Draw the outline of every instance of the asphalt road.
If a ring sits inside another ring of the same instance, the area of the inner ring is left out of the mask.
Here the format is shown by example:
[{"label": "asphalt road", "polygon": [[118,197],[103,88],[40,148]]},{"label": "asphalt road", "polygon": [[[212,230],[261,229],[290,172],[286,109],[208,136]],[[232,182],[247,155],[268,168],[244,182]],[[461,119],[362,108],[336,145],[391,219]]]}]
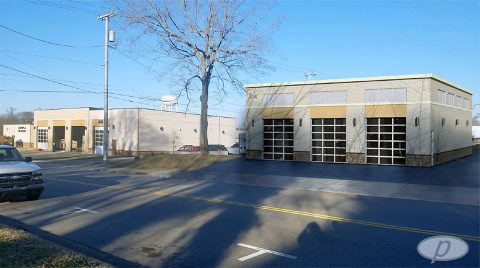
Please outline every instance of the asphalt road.
[{"label": "asphalt road", "polygon": [[[479,206],[373,197],[238,184],[205,181],[200,179],[204,171],[160,177],[136,176],[98,171],[99,165],[94,158],[86,160],[52,161],[39,163],[45,169],[47,187],[40,200],[32,202],[0,202],[0,213],[85,245],[152,267],[165,266],[263,266],[267,267],[290,266],[418,266],[431,267],[436,266],[479,267]],[[469,253],[460,260],[431,263],[416,252],[418,243],[428,237],[444,233],[463,238],[469,245]],[[229,170],[235,169],[237,173],[241,170],[233,167],[236,163],[223,163],[224,168],[212,167],[221,176],[229,177]],[[246,161],[244,171],[267,172],[258,161]],[[457,176],[456,180],[472,187],[478,187],[477,178]],[[426,178],[428,170],[435,176],[437,169],[422,169],[423,175],[418,179],[427,183],[434,179]],[[348,169],[356,167],[362,172],[363,166],[342,165]],[[387,167],[379,167],[386,174],[394,173]],[[255,256],[251,254],[259,251],[254,248],[268,249]],[[285,255],[274,255],[271,251],[279,252]],[[374,179],[382,177],[376,173]],[[406,168],[406,174],[413,172]]]}]

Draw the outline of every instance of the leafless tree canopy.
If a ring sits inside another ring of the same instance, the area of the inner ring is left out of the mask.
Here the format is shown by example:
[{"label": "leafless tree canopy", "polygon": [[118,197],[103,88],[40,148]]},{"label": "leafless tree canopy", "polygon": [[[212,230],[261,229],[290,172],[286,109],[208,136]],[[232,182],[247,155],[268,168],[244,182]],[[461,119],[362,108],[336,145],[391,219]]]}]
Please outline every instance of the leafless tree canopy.
[{"label": "leafless tree canopy", "polygon": [[274,26],[265,22],[265,18],[258,11],[262,10],[256,2],[252,2],[240,0],[201,0],[155,1],[123,0],[115,4],[118,13],[122,19],[125,28],[134,36],[132,46],[142,43],[153,44],[149,52],[160,60],[168,59],[169,66],[168,70],[179,86],[179,94],[187,96],[189,104],[193,90],[201,89],[201,111],[200,144],[204,153],[208,153],[207,124],[208,95],[212,87],[219,93],[225,94],[232,89],[243,90],[242,78],[249,74],[261,74],[269,68],[264,58],[264,54],[268,49],[268,37]]},{"label": "leafless tree canopy", "polygon": [[17,112],[17,110],[13,107],[8,107],[5,111],[4,113],[0,113],[0,135],[3,135],[3,126],[6,124],[30,124],[34,121],[33,112]]}]

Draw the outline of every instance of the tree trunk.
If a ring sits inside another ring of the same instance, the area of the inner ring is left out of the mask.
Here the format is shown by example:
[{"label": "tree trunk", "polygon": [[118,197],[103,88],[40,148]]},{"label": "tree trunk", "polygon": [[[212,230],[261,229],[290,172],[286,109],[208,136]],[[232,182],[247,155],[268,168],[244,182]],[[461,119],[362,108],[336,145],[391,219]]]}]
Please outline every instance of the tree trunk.
[{"label": "tree trunk", "polygon": [[209,154],[208,145],[208,138],[207,134],[208,130],[208,96],[209,78],[207,77],[203,79],[202,80],[202,94],[200,98],[201,102],[201,109],[200,136],[200,140],[201,154],[203,155],[207,155]]}]

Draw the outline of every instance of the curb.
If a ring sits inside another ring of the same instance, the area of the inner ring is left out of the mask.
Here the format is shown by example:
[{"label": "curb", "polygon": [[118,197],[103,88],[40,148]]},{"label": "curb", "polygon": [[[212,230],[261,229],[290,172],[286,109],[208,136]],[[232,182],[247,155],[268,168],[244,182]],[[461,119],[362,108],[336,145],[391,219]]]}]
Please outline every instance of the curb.
[{"label": "curb", "polygon": [[94,258],[100,261],[116,267],[147,267],[142,265],[113,255],[99,250],[92,247],[86,246],[73,241],[73,240],[50,233],[41,229],[24,223],[17,220],[0,215],[0,223],[4,224],[13,228],[20,229],[44,239],[53,243],[64,247],[68,249],[82,254],[88,257]]}]

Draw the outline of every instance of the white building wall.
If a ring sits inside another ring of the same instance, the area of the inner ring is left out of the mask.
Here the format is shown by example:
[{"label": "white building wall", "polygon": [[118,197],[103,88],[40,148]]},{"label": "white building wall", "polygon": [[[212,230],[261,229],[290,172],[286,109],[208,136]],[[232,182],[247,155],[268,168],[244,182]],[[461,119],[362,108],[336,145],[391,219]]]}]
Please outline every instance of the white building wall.
[{"label": "white building wall", "polygon": [[[194,114],[187,114],[179,112],[171,112],[147,109],[112,109],[109,113],[109,125],[110,135],[109,139],[110,149],[113,149],[113,140],[115,140],[115,148],[117,151],[144,152],[167,151],[176,150],[184,145],[189,145],[198,146],[200,137],[200,115]],[[226,146],[230,146],[235,143],[236,135],[236,119],[227,117],[209,116],[208,136],[209,144],[222,144]]]},{"label": "white building wall", "polygon": [[139,109],[113,109],[109,111],[109,138],[110,150],[113,150],[113,140],[115,140],[116,146],[115,144],[116,150],[131,151],[137,151],[138,143],[138,117]]},{"label": "white building wall", "polygon": [[[176,150],[183,145],[189,145],[198,146],[200,137],[200,115],[194,114],[188,114],[177,112],[170,112],[144,109],[140,109],[139,132],[139,151],[169,151]],[[236,120],[232,118],[213,116],[208,116],[208,138],[210,144],[223,144],[227,146],[231,145],[235,142],[236,130]],[[174,137],[176,137],[174,146]]]},{"label": "white building wall", "polygon": [[26,146],[30,146],[33,142],[33,137],[32,137],[34,133],[33,129],[33,125],[27,124],[16,124],[12,125],[4,125],[3,128],[3,135],[6,136],[10,137],[14,136],[16,140],[14,140],[16,144],[22,144]]}]

